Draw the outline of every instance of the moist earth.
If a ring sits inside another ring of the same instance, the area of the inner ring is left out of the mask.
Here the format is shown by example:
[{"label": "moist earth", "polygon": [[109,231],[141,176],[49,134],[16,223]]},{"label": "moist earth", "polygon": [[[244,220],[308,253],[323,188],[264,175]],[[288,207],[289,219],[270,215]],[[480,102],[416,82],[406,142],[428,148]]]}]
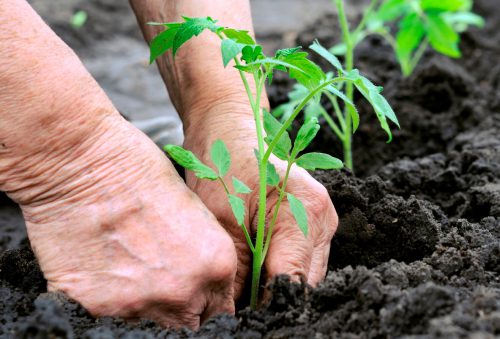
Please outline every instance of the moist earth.
[{"label": "moist earth", "polygon": [[[396,337],[427,338],[500,338],[500,80],[500,10],[495,0],[476,0],[475,10],[486,18],[487,27],[464,34],[461,45],[463,57],[454,61],[428,51],[413,75],[406,79],[401,77],[395,60],[388,46],[378,38],[369,38],[358,47],[356,65],[377,84],[384,84],[384,92],[400,119],[402,128],[394,132],[394,142],[387,144],[368,106],[361,100],[356,100],[362,119],[361,126],[354,138],[355,175],[349,172],[313,172],[314,176],[326,186],[340,216],[340,224],[333,242],[326,281],[316,288],[290,283],[286,277],[278,277],[268,288],[273,292],[270,302],[257,311],[242,308],[235,316],[221,315],[206,322],[198,332],[165,330],[146,320],[135,323],[127,323],[119,319],[91,317],[81,306],[59,294],[46,292],[46,285],[26,237],[17,206],[0,196],[0,337],[49,338],[151,338],[155,337],[286,338],[373,338]],[[298,36],[298,43],[306,47],[316,38],[328,46],[333,44],[338,33],[335,16],[327,16]],[[341,154],[339,145],[325,127],[312,148],[337,155]],[[273,107],[283,102],[292,83],[276,76],[273,87],[268,88]],[[76,44],[86,44],[88,37],[79,37]],[[80,33],[71,32],[66,34],[70,40]],[[97,25],[96,36],[102,33]]]}]

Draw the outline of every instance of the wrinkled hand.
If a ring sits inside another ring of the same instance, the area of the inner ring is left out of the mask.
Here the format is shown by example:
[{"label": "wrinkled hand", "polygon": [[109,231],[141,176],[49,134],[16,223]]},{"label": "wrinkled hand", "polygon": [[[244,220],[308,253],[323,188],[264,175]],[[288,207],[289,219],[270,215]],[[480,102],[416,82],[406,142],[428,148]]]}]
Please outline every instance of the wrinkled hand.
[{"label": "wrinkled hand", "polygon": [[197,328],[204,319],[219,312],[234,313],[233,284],[236,268],[236,253],[231,239],[197,197],[186,187],[164,155],[147,137],[119,117],[113,117],[94,135],[90,135],[73,149],[58,150],[38,163],[52,162],[55,173],[47,173],[46,184],[25,190],[22,195],[17,195],[26,219],[30,240],[51,291],[62,291],[79,302],[94,315],[118,316],[128,318],[147,318],[155,320],[165,326]]},{"label": "wrinkled hand", "polygon": [[[268,280],[279,274],[287,274],[296,280],[303,278],[313,286],[324,279],[326,273],[331,240],[337,228],[338,218],[326,189],[309,175],[306,171],[294,165],[290,173],[286,190],[302,201],[307,211],[309,232],[306,238],[297,225],[286,200],[282,203],[264,266]],[[258,175],[257,162],[253,149],[257,147],[254,121],[247,113],[237,114],[229,108],[218,107],[206,114],[200,124],[191,124],[186,132],[185,147],[194,152],[205,164],[210,164],[210,147],[215,140],[220,139],[226,143],[232,158],[231,166],[226,182],[232,188],[231,177],[234,176],[246,183],[253,191],[249,195],[238,195],[245,200],[247,209],[245,225],[250,225],[251,235],[255,235],[257,225],[258,193]],[[251,272],[252,254],[246,242],[244,234],[234,217],[224,191],[219,182],[212,182],[197,179],[192,172],[187,171],[187,183],[213,213],[221,224],[229,233],[233,239],[238,255],[238,269],[235,284],[235,298],[241,296],[246,279]],[[268,189],[267,218],[271,219],[279,194],[276,189]],[[282,180],[286,169],[286,163],[272,156],[271,161],[275,166]]]}]

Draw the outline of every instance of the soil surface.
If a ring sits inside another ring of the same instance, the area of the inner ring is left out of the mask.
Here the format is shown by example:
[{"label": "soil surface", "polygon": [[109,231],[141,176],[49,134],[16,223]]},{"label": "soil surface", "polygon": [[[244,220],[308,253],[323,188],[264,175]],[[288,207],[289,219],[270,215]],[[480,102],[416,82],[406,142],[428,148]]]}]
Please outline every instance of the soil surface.
[{"label": "soil surface", "polygon": [[[249,338],[382,338],[391,337],[426,338],[500,338],[500,79],[500,8],[496,0],[477,0],[475,10],[486,18],[487,27],[464,34],[461,46],[464,58],[453,60],[428,52],[414,74],[408,80],[401,77],[390,48],[378,38],[371,38],[358,47],[357,66],[376,83],[384,85],[384,93],[398,114],[402,127],[388,145],[372,113],[361,99],[357,103],[362,119],[360,128],[354,139],[356,176],[347,172],[315,172],[314,176],[327,187],[340,218],[339,230],[332,242],[329,272],[325,282],[315,289],[289,282],[286,277],[279,277],[269,288],[273,291],[271,302],[258,311],[240,310],[236,316],[221,315],[210,320],[196,333],[186,330],[176,332],[165,330],[148,321],[132,324],[109,318],[94,319],[79,305],[58,294],[46,293],[45,282],[27,242],[18,209],[4,197],[0,198],[0,337],[47,338],[150,338],[157,337],[180,338],[188,337]],[[298,36],[299,44],[306,46],[315,38],[330,46],[338,33],[335,16],[327,16]],[[339,156],[338,144],[326,127],[313,147]],[[277,78],[269,92],[273,106],[283,102],[290,82]]]}]

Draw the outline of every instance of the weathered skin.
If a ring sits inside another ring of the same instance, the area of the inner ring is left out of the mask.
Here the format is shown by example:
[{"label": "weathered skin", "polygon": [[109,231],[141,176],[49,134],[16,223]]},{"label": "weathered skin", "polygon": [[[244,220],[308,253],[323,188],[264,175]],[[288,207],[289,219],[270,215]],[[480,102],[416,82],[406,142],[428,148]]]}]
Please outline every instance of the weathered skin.
[{"label": "weathered skin", "polygon": [[[234,300],[241,292],[250,262],[248,250],[242,244],[242,235],[233,224],[231,211],[221,192],[210,183],[198,182],[189,176],[188,183],[201,200],[178,177],[172,165],[148,138],[123,119],[71,50],[48,28],[24,0],[0,1],[0,189],[20,204],[25,217],[30,240],[51,290],[62,290],[96,315],[151,318],[166,326],[189,326],[195,328],[206,318],[220,312],[234,312]],[[202,45],[192,44],[184,48],[187,58],[174,66],[165,59],[161,71],[169,83],[170,92],[186,126],[186,146],[205,158],[207,149],[216,138],[223,138],[233,152],[233,170],[251,186],[255,186],[257,174],[249,164],[253,156],[240,150],[251,150],[255,143],[250,112],[237,78],[221,68],[219,56],[208,59],[200,52],[215,42],[210,38],[200,37]],[[280,273],[304,275],[313,285],[324,277],[330,240],[337,223],[336,215],[324,189],[305,172],[294,169],[290,181],[290,191],[303,200],[309,208],[311,235],[305,240],[287,212],[281,214],[266,266],[269,276]],[[158,1],[137,1],[134,7],[142,21],[158,20],[150,13],[200,15],[209,6],[209,14],[226,20],[228,25],[240,26],[251,21],[247,1],[223,2],[203,1],[162,2],[166,8],[158,8]],[[256,198],[251,196],[248,216],[253,217],[256,206]],[[170,5],[176,7],[174,12],[168,10]],[[277,197],[271,192],[271,201]]]}]

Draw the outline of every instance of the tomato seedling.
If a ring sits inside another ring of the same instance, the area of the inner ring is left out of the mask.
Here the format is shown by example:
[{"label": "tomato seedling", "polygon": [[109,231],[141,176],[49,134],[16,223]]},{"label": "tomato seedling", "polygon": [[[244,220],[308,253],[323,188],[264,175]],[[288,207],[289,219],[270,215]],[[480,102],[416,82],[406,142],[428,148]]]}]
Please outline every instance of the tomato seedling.
[{"label": "tomato seedling", "polygon": [[[341,43],[331,48],[331,52],[337,55],[345,55],[346,59],[352,54],[355,47],[366,37],[370,35],[378,35],[384,38],[392,47],[405,77],[411,75],[418,63],[429,46],[440,53],[453,58],[461,58],[461,53],[459,48],[460,34],[467,30],[469,26],[484,27],[484,19],[471,11],[473,4],[473,0],[372,0],[366,8],[359,24],[352,32],[347,31],[349,40],[344,39]],[[342,0],[332,0],[337,8],[340,17],[345,16]]]},{"label": "tomato seedling", "polygon": [[[198,178],[221,182],[236,220],[241,227],[253,256],[251,296],[251,307],[257,307],[261,270],[272,239],[272,235],[282,201],[286,198],[298,226],[306,238],[308,233],[307,212],[299,199],[286,191],[289,174],[294,164],[307,170],[324,169],[339,169],[344,166],[340,160],[329,155],[320,153],[303,153],[307,147],[315,137],[320,127],[318,120],[314,117],[305,120],[293,143],[287,131],[300,112],[313,100],[317,101],[325,93],[340,98],[349,107],[350,119],[345,124],[353,122],[353,131],[357,127],[358,117],[352,101],[341,90],[344,84],[354,84],[367,98],[378,113],[379,118],[390,134],[386,119],[395,120],[394,113],[380,93],[380,90],[356,70],[344,70],[337,58],[316,42],[311,48],[328,59],[337,70],[337,76],[325,74],[320,67],[306,57],[309,55],[298,47],[278,50],[274,56],[266,56],[262,49],[246,31],[218,26],[216,21],[209,17],[190,18],[185,16],[183,22],[163,23],[150,23],[156,25],[163,25],[166,29],[157,35],[150,44],[151,62],[168,51],[172,52],[174,59],[178,50],[185,42],[207,30],[218,36],[221,41],[222,66],[227,67],[232,61],[244,85],[255,123],[258,145],[255,151],[259,176],[257,226],[255,239],[249,232],[245,222],[246,206],[241,196],[251,193],[250,187],[236,177],[227,178],[231,163],[231,156],[226,145],[219,139],[211,147],[211,158],[214,168],[203,163],[191,152],[175,145],[166,145],[164,149],[171,158],[186,169],[193,171]],[[271,82],[275,71],[283,71],[304,86],[304,95],[284,121],[280,122],[269,113],[261,108],[260,102],[266,81]],[[272,213],[272,217],[266,226],[267,206],[267,190],[268,186],[275,187],[279,193],[279,197]],[[282,178],[270,160],[271,153],[288,164]],[[247,77],[253,78],[256,87],[254,95]],[[232,191],[228,183],[228,178],[232,183]]]}]

